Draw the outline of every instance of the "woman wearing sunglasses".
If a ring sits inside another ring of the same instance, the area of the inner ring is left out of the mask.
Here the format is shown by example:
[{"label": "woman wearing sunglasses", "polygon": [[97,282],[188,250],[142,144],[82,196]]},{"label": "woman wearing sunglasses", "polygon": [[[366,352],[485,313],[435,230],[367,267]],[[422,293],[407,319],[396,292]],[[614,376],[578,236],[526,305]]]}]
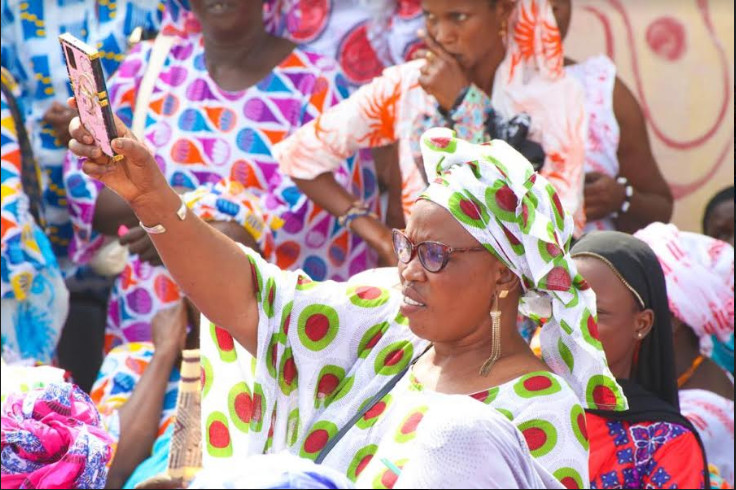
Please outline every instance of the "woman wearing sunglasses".
[{"label": "woman wearing sunglasses", "polygon": [[[126,158],[120,164],[110,164],[90,142],[88,133],[74,120],[72,150],[88,159],[84,169],[126,199],[147,227],[162,225],[152,238],[171,274],[209,321],[202,324],[203,379],[204,467],[228,471],[249,454],[287,451],[342,471],[359,487],[581,487],[589,485],[584,408],[623,409],[627,403],[608,368],[596,334],[594,296],[577,272],[566,250],[573,231],[573,220],[565,214],[553,187],[517,152],[501,140],[477,146],[455,138],[451,129],[430,129],[421,140],[424,165],[432,183],[416,204],[405,231],[394,234],[402,290],[311,280],[303,273],[283,271],[209,227],[185,209],[148,152],[121,124],[113,147]],[[545,363],[536,358],[515,329],[521,301],[524,312],[543,323],[542,344]]]}]

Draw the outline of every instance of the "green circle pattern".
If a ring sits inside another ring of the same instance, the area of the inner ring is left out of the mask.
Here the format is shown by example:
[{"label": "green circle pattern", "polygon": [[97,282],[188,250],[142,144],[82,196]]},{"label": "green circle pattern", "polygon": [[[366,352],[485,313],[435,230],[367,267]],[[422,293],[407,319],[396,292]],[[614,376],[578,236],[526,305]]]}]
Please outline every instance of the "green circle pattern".
[{"label": "green circle pattern", "polygon": [[334,423],[327,421],[319,421],[313,425],[311,429],[307,435],[300,451],[300,457],[312,460],[315,460],[321,451],[321,449],[315,452],[307,452],[306,446],[310,436],[316,432],[323,430],[327,432],[328,436],[328,441],[336,435],[338,431],[338,427]]},{"label": "green circle pattern", "polygon": [[269,277],[267,281],[264,298],[263,299],[263,308],[265,313],[268,318],[273,318],[275,314],[274,305],[276,297],[276,283],[273,277]]},{"label": "green circle pattern", "polygon": [[555,471],[553,475],[556,479],[562,483],[566,480],[573,480],[577,486],[574,487],[569,485],[570,484],[563,483],[566,488],[576,488],[580,489],[585,488],[582,477],[575,469],[568,467],[564,467]]},{"label": "green circle pattern", "polygon": [[[388,322],[384,322],[370,327],[362,337],[358,347],[358,358],[362,359],[366,358],[375,346],[375,345],[368,347],[368,345],[377,335],[381,334],[381,338],[388,329],[390,325]],[[380,342],[380,337],[376,343]]]},{"label": "green circle pattern", "polygon": [[[547,373],[539,372],[531,373],[524,376],[516,383],[515,383],[513,388],[515,393],[522,398],[528,399],[551,395],[561,391],[561,385],[553,376]],[[550,382],[550,386],[544,389],[536,391],[529,391],[524,385],[525,382],[534,378],[544,378]]]},{"label": "green circle pattern", "polygon": [[374,308],[382,305],[388,302],[390,298],[389,291],[385,289],[376,287],[370,287],[370,289],[374,289],[381,292],[377,298],[365,300],[359,297],[359,291],[366,289],[366,286],[356,285],[357,286],[352,286],[347,289],[347,294],[352,304],[365,308]]},{"label": "green circle pattern", "polygon": [[589,344],[598,350],[603,352],[603,347],[599,339],[595,338],[591,332],[590,328],[592,322],[595,324],[596,321],[594,316],[589,312],[591,311],[586,310],[582,318],[580,325],[580,329],[585,340]]},{"label": "green circle pattern", "polygon": [[[467,225],[480,229],[485,229],[490,218],[486,206],[476,198],[470,194],[464,195],[458,192],[454,192],[450,197],[448,206],[451,212],[458,221]],[[470,216],[463,208],[463,204],[471,209],[474,213],[478,214],[478,217]]]},{"label": "green circle pattern", "polygon": [[607,409],[609,410],[618,409],[619,407],[615,405],[601,404],[596,403],[594,396],[595,388],[602,387],[609,389],[615,397],[614,403],[620,400],[624,400],[623,395],[620,390],[618,384],[611,378],[607,376],[598,374],[600,375],[595,375],[590,378],[586,389],[586,402],[588,407],[592,409]]},{"label": "green circle pattern", "polygon": [[293,308],[294,303],[292,299],[282,310],[282,315],[280,325],[280,341],[285,344],[288,342],[288,331],[291,321],[291,315]]},{"label": "green circle pattern", "polygon": [[535,459],[541,457],[549,453],[556,446],[558,437],[557,432],[553,424],[545,420],[539,419],[534,419],[518,425],[518,429],[523,433],[528,430],[533,429],[541,430],[545,434],[546,438],[543,445],[533,450],[529,449],[531,454]]},{"label": "green circle pattern", "polygon": [[[370,409],[357,421],[355,425],[359,428],[364,430],[373,427],[383,416],[389,408],[392,402],[392,398],[391,394],[388,394],[375,404],[384,403],[384,408],[381,413],[376,416],[366,420],[366,416],[370,411]],[[372,401],[372,397],[363,402],[358,410],[361,411],[366,407],[364,406]]]},{"label": "green circle pattern", "polygon": [[581,416],[584,423],[585,423],[585,414],[584,410],[582,406],[575,404],[571,410],[570,419],[571,423],[575,436],[578,441],[586,451],[589,449],[589,441],[585,434],[581,430],[578,421]]},{"label": "green circle pattern", "polygon": [[[315,410],[323,406],[328,406],[332,399],[338,392],[342,384],[346,374],[345,370],[342,367],[334,365],[326,365],[321,370],[317,378],[314,390],[314,402]],[[332,392],[323,394],[319,392],[321,379],[328,375],[333,375],[337,380],[336,386]]]},{"label": "green circle pattern", "polygon": [[202,397],[203,399],[207,396],[211,389],[213,384],[214,378],[214,371],[211,363],[207,357],[201,354],[201,368],[204,374],[204,382],[202,388]]},{"label": "green circle pattern", "polygon": [[[295,362],[293,356],[292,348],[287,348],[283,353],[280,364],[278,377],[279,387],[284,395],[288,396],[298,388],[298,374]],[[292,382],[288,384],[285,376],[286,368],[285,370],[286,364],[290,361],[294,362],[294,368],[295,372]]]},{"label": "green circle pattern", "polygon": [[292,447],[297,443],[300,430],[300,421],[299,408],[292,410],[288,416],[287,423],[287,430],[286,439],[289,446]]},{"label": "green circle pattern", "polygon": [[372,444],[359,449],[351,462],[348,468],[347,475],[350,480],[354,482],[358,479],[359,473],[357,473],[358,467],[363,460],[367,457],[375,455],[378,449],[378,445]]},{"label": "green circle pattern", "polygon": [[[333,308],[327,305],[321,304],[308,305],[300,314],[298,322],[298,335],[300,340],[305,347],[313,351],[317,352],[326,348],[336,337],[339,329],[339,317],[337,311]],[[306,327],[307,321],[314,315],[324,315],[327,319],[329,323],[325,336],[321,339],[317,341],[312,341],[306,333]]]},{"label": "green circle pattern", "polygon": [[[375,373],[379,375],[390,376],[396,375],[404,369],[411,361],[413,354],[413,345],[407,341],[397,341],[383,348],[374,361],[374,367]],[[389,366],[385,364],[387,360],[399,350],[403,352],[401,359],[395,364]]]},{"label": "green circle pattern", "polygon": [[253,403],[253,398],[250,390],[247,384],[243,382],[240,382],[233,386],[228,395],[228,406],[230,418],[236,428],[242,432],[248,434],[250,427],[250,421],[245,421],[241,419],[236,410],[235,403],[238,395],[245,394]]}]

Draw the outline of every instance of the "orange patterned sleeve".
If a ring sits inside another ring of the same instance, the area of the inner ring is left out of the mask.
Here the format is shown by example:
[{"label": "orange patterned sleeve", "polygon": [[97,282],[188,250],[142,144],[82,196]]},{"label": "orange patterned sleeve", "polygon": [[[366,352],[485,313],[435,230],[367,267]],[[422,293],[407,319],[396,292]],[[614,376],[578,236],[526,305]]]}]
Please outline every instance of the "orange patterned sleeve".
[{"label": "orange patterned sleeve", "polygon": [[313,179],[323,173],[330,172],[338,168],[341,162],[361,149],[383,146],[397,141],[396,128],[400,102],[407,89],[405,65],[400,65],[386,70],[382,75],[360,89],[347,99],[329,109],[314,120],[299,129],[289,137],[275,146],[273,152],[282,172],[294,178],[305,179]]}]

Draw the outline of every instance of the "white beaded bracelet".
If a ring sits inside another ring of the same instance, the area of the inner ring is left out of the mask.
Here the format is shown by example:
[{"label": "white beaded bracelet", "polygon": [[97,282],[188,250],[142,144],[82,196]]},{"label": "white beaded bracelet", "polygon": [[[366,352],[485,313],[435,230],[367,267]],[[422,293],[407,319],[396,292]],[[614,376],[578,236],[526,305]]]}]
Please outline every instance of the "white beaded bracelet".
[{"label": "white beaded bracelet", "polygon": [[619,176],[616,180],[617,183],[625,187],[625,198],[623,202],[619,211],[613,212],[611,216],[615,219],[628,212],[631,206],[631,199],[634,193],[634,188],[629,182],[627,178],[623,176]]},{"label": "white beaded bracelet", "polygon": [[[150,227],[145,226],[140,220],[139,222],[140,227],[149,234],[162,234],[167,231],[165,227],[161,224]],[[176,212],[176,214],[180,221],[184,221],[186,217],[187,210],[187,206],[183,196],[180,195],[181,205]]]}]

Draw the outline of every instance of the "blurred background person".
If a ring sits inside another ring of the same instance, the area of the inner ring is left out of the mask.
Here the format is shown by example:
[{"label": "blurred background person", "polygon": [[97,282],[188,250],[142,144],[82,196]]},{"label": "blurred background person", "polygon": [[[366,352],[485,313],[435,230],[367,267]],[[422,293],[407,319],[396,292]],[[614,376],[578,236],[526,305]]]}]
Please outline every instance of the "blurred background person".
[{"label": "blurred background person", "polygon": [[[580,62],[565,57],[565,71],[580,82],[585,92],[585,103],[588,130],[585,147],[585,168],[584,207],[588,222],[586,230],[617,230],[632,233],[652,222],[668,222],[672,214],[673,196],[652,154],[644,115],[635,97],[616,74],[616,66],[606,55],[597,55]],[[562,40],[566,38],[570,24],[572,11],[572,0],[550,0]]]}]

